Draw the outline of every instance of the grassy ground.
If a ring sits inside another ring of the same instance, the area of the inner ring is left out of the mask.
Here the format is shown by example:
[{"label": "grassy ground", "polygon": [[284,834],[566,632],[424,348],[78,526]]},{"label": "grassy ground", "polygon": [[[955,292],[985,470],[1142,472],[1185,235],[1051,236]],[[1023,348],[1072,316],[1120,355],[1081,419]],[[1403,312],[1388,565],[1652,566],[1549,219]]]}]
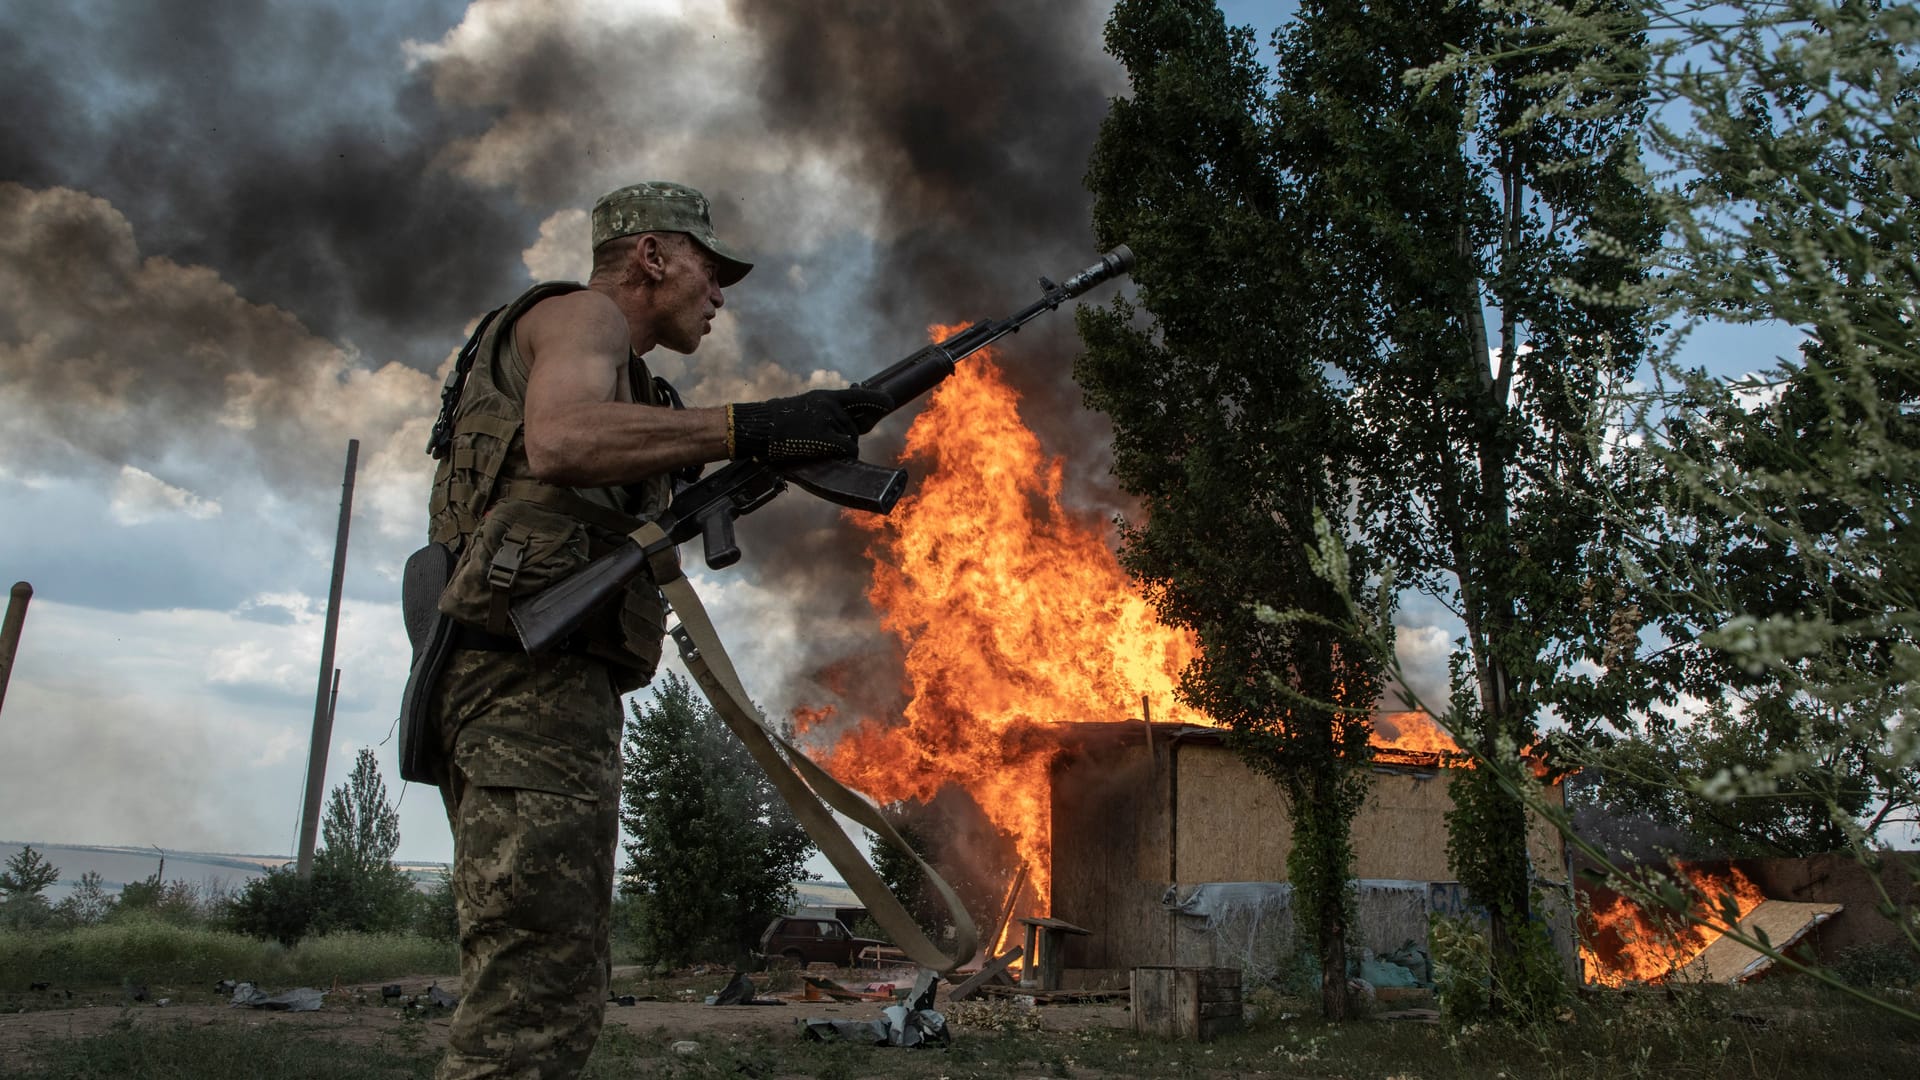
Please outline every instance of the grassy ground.
[{"label": "grassy ground", "polygon": [[[1920,1075],[1920,1025],[1903,1023],[1803,982],[1780,980],[1760,986],[1593,996],[1547,1029],[1447,1031],[1437,1025],[1373,1020],[1331,1026],[1305,1015],[1307,1003],[1267,1000],[1268,1013],[1242,1033],[1202,1046],[1137,1039],[1127,1028],[1060,1031],[1033,1030],[1031,1017],[1008,1006],[973,1010],[947,1050],[914,1051],[805,1041],[795,1031],[694,1033],[609,1026],[588,1069],[588,1077],[815,1077],[838,1080],[872,1077],[1224,1077],[1235,1076],[1449,1078],[1755,1077],[1909,1078]],[[324,1036],[235,1025],[157,1028],[126,1021],[93,1038],[49,1039],[17,1074],[25,1080],[234,1076],[307,1078],[429,1077],[445,1030],[426,1023],[404,1023],[370,1044],[348,1045]],[[655,980],[628,988],[674,996],[683,980]]]},{"label": "grassy ground", "polygon": [[395,975],[457,971],[455,946],[411,935],[334,934],[306,940],[291,948],[233,933],[174,925],[158,919],[128,918],[104,925],[59,932],[0,932],[0,1012],[26,1007],[58,1007],[66,999],[23,993],[31,984],[43,982],[93,998],[131,986],[148,986],[151,997],[170,996],[180,1001],[209,993],[213,984],[224,979],[248,980],[261,985],[330,985],[334,982],[365,982]]}]

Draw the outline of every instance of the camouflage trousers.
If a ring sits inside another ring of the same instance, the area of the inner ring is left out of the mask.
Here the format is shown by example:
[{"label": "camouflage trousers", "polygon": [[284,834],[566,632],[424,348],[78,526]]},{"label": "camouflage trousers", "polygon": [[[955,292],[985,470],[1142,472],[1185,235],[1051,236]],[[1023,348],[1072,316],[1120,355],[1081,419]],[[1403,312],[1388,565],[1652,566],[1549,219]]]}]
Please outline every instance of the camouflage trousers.
[{"label": "camouflage trousers", "polygon": [[452,1020],[450,1046],[435,1075],[440,1079],[576,1077],[584,1067],[603,1023],[610,972],[609,932],[619,808],[621,705],[605,664],[579,656],[533,659],[521,653],[455,651],[443,674],[436,701],[440,738],[450,768],[442,793],[454,839],[453,884],[460,931],[462,998]]}]

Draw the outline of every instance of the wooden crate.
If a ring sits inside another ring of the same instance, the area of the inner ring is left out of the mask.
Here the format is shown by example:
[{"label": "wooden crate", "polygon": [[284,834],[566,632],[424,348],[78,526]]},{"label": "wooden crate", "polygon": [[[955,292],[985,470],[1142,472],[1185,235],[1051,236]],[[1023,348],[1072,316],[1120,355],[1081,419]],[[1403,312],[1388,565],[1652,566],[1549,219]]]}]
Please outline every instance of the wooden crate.
[{"label": "wooden crate", "polygon": [[1131,977],[1131,1007],[1136,1033],[1162,1038],[1207,1041],[1239,1028],[1242,1018],[1240,970],[1232,968],[1156,967],[1134,967]]}]

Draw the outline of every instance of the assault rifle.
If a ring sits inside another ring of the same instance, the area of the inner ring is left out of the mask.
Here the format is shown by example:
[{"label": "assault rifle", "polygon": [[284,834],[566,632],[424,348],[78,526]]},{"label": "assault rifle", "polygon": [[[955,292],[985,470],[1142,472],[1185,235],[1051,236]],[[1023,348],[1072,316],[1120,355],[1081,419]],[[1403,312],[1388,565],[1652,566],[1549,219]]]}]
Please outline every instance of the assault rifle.
[{"label": "assault rifle", "polygon": [[[717,570],[741,558],[734,534],[734,520],[766,504],[793,483],[816,496],[846,507],[883,514],[889,512],[905,490],[906,471],[872,465],[855,459],[827,460],[775,467],[749,460],[735,461],[681,490],[657,521],[666,536],[649,547],[632,541],[540,592],[513,603],[509,619],[528,653],[543,653],[561,644],[592,612],[647,566],[650,556],[701,535],[706,565]],[[1042,298],[1006,319],[976,323],[936,344],[929,345],[859,384],[889,394],[897,410],[952,374],[956,362],[1011,333],[1035,317],[1133,268],[1134,255],[1122,244],[1060,285],[1042,277]]]}]

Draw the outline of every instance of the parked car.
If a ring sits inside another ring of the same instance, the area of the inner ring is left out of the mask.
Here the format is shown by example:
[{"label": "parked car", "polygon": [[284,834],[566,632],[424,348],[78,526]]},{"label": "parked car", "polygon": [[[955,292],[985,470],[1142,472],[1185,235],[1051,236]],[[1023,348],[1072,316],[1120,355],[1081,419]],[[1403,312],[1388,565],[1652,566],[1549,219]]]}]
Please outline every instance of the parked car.
[{"label": "parked car", "polygon": [[761,937],[760,951],[769,962],[783,959],[797,965],[825,962],[842,967],[855,967],[862,950],[872,946],[884,946],[885,942],[874,939],[855,937],[839,919],[807,916],[783,916],[773,919]]}]

